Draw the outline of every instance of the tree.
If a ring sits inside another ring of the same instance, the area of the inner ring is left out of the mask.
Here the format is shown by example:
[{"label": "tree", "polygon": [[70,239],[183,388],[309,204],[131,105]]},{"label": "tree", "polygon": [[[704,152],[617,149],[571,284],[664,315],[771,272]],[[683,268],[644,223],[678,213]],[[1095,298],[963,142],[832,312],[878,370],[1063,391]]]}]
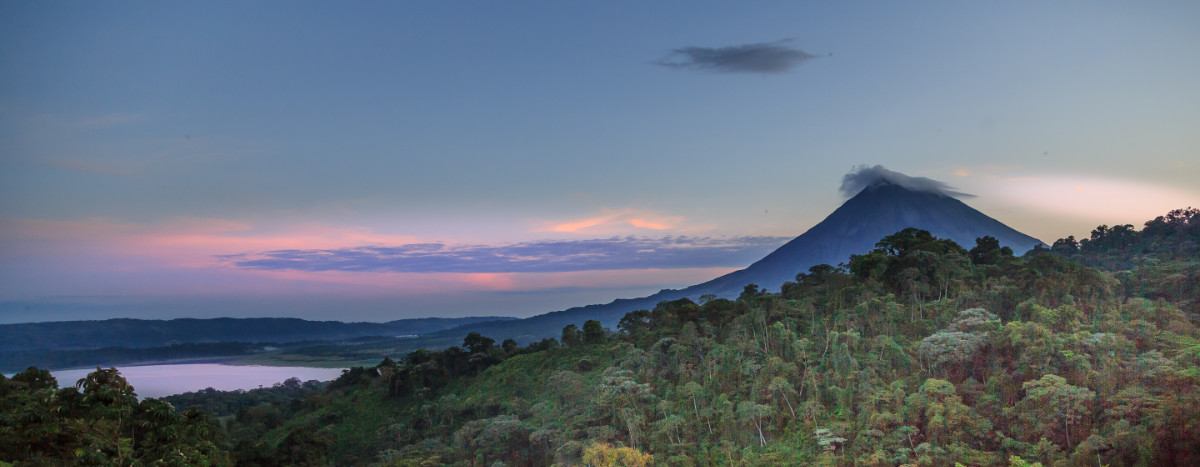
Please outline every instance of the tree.
[{"label": "tree", "polygon": [[762,289],[756,284],[751,283],[744,286],[744,288],[738,299],[740,301],[744,301],[761,295],[765,293],[765,289]]},{"label": "tree", "polygon": [[1079,252],[1079,244],[1073,235],[1072,235],[1065,238],[1056,240],[1051,248],[1051,252],[1069,257]]},{"label": "tree", "polygon": [[773,414],[772,407],[750,401],[743,401],[738,404],[737,412],[740,417],[752,422],[757,432],[760,447],[764,447],[768,444],[762,428],[763,420]]},{"label": "tree", "polygon": [[492,458],[505,457],[515,460],[519,457],[520,453],[529,443],[529,430],[520,420],[512,416],[502,415],[487,420],[475,439],[472,447],[475,451],[484,453],[486,457]]},{"label": "tree", "polygon": [[955,380],[960,380],[965,376],[964,369],[971,368],[970,362],[985,344],[987,339],[986,334],[972,333],[956,331],[940,331],[922,340],[917,351],[931,372],[936,370],[948,374]]},{"label": "tree", "polygon": [[563,328],[561,338],[562,345],[570,347],[575,347],[583,343],[583,338],[582,333],[575,324],[569,324]]},{"label": "tree", "polygon": [[[1036,432],[1053,438],[1061,427],[1068,449],[1072,444],[1071,426],[1079,425],[1084,416],[1090,412],[1090,408],[1095,397],[1095,393],[1089,389],[1069,385],[1064,378],[1053,374],[1047,374],[1037,381],[1028,381],[1022,384],[1027,396],[1013,409],[1020,410],[1019,414]],[[1082,437],[1081,433],[1076,433],[1076,438]]]},{"label": "tree", "polygon": [[582,460],[585,466],[594,467],[642,467],[654,465],[654,455],[628,447],[614,447],[606,443],[598,443],[589,446],[583,451]]},{"label": "tree", "polygon": [[[97,459],[111,459],[121,465],[132,455],[133,441],[132,437],[124,436],[129,428],[130,419],[139,404],[133,388],[120,374],[115,368],[105,369],[98,368],[95,372],[91,373],[76,383],[76,388],[81,389],[83,395],[81,404],[89,420],[83,434],[92,444],[102,448],[93,452]],[[92,450],[83,452],[93,454]]]},{"label": "tree", "polygon": [[35,367],[29,367],[23,372],[13,375],[12,381],[18,383],[29,391],[36,391],[42,389],[57,389],[58,385],[57,381],[48,370],[42,370]]},{"label": "tree", "polygon": [[1009,463],[1010,467],[1041,467],[1044,465],[1039,462],[1030,463],[1026,461],[1019,456],[1014,456],[1009,457]]},{"label": "tree", "polygon": [[963,248],[952,240],[935,238],[929,231],[910,227],[885,237],[876,243],[876,250],[890,256],[903,257],[915,251],[924,251],[934,253],[944,253],[952,251],[966,252]]},{"label": "tree", "polygon": [[637,448],[638,442],[638,434],[645,419],[645,406],[653,399],[654,395],[649,384],[637,382],[632,371],[611,367],[604,371],[599,388],[599,392],[595,401],[597,407],[609,412],[613,421],[622,425],[628,433],[630,446]]},{"label": "tree", "polygon": [[823,452],[831,454],[848,439],[834,435],[830,429],[826,428],[819,428],[814,431],[814,436]]},{"label": "tree", "polygon": [[644,309],[633,311],[625,314],[618,322],[618,330],[626,335],[630,340],[636,344],[644,340],[650,332],[650,311]]},{"label": "tree", "polygon": [[968,407],[962,403],[962,399],[957,395],[955,386],[946,380],[929,378],[920,386],[920,391],[907,397],[905,403],[909,421],[916,425],[924,424],[923,432],[934,445],[941,447],[956,444],[968,444],[971,439],[966,429],[971,422],[971,418]]},{"label": "tree", "polygon": [[789,395],[795,397],[797,393],[793,385],[788,380],[781,377],[773,377],[768,385],[768,389],[773,397],[781,397],[785,403],[792,417],[795,418],[796,414]]},{"label": "tree", "polygon": [[471,332],[464,338],[463,347],[471,354],[486,353],[491,349],[495,342],[493,339],[482,336],[479,332]]},{"label": "tree", "polygon": [[583,339],[585,344],[594,344],[603,343],[605,336],[605,332],[600,322],[596,320],[589,320],[584,323],[583,330]]},{"label": "tree", "polygon": [[969,251],[969,255],[973,264],[980,265],[996,264],[1005,258],[1010,258],[1014,255],[1012,249],[1008,247],[1001,247],[997,239],[990,236],[985,236],[976,239],[976,246]]}]

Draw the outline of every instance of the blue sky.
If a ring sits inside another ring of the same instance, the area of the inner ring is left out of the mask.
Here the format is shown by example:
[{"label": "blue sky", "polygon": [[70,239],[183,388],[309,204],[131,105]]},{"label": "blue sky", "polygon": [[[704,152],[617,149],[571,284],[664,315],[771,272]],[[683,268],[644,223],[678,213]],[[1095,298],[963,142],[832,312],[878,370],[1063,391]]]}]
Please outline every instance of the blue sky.
[{"label": "blue sky", "polygon": [[[0,222],[0,322],[121,316],[154,317],[240,315],[379,320],[413,316],[528,315],[697,283],[740,267],[818,222],[844,199],[838,190],[842,175],[861,163],[935,179],[977,196],[967,203],[1043,241],[1087,232],[1098,224],[1137,224],[1173,208],[1200,205],[1200,88],[1193,83],[1200,74],[1200,7],[1193,2],[830,3],[610,2],[599,3],[327,2],[13,2],[0,3]],[[283,268],[278,263],[300,252],[344,259],[414,245],[436,245],[455,267]],[[507,263],[462,258],[481,252],[521,257]]]}]

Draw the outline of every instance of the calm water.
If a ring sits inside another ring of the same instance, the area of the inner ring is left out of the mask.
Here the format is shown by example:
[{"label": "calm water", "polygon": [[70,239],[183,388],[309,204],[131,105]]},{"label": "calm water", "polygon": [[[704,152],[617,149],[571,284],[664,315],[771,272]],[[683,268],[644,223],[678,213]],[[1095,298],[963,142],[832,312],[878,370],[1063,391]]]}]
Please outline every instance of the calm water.
[{"label": "calm water", "polygon": [[[253,389],[260,387],[269,387],[294,376],[303,381],[314,380],[325,381],[334,379],[340,376],[342,369],[332,368],[250,366],[236,366],[217,364],[176,364],[172,365],[158,365],[117,367],[121,374],[133,387],[139,398],[159,397],[204,389],[210,387],[220,390]],[[57,379],[60,387],[72,386],[79,380],[96,369],[89,369],[52,371],[52,375]]]}]

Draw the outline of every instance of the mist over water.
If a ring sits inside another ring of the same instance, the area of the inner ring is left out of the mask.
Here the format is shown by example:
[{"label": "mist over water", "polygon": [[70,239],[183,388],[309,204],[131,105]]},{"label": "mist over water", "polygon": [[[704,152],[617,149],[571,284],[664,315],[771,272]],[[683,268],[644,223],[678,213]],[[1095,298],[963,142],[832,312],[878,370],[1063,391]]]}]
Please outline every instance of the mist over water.
[{"label": "mist over water", "polygon": [[[245,390],[268,387],[294,377],[304,381],[314,380],[325,381],[334,379],[341,375],[342,369],[336,368],[237,366],[218,364],[173,364],[117,367],[121,374],[133,387],[140,399],[161,397],[205,389],[209,387],[222,391]],[[96,369],[60,370],[52,372],[60,387],[70,387]]]}]

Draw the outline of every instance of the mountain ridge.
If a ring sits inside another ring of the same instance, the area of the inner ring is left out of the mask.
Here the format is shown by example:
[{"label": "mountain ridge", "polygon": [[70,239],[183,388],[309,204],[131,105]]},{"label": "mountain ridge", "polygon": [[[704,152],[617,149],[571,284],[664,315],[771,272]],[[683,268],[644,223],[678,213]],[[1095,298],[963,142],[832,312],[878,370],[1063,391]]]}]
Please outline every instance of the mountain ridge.
[{"label": "mountain ridge", "polygon": [[114,346],[133,348],[152,347],[184,343],[241,342],[292,342],[308,340],[331,340],[375,336],[421,335],[469,323],[484,321],[501,322],[517,318],[486,316],[461,318],[419,318],[395,320],[383,323],[361,322],[313,321],[296,318],[181,318],[167,320],[155,320],[124,318],[89,321],[59,321],[30,323],[0,324],[0,352],[27,350],[83,350]]}]

